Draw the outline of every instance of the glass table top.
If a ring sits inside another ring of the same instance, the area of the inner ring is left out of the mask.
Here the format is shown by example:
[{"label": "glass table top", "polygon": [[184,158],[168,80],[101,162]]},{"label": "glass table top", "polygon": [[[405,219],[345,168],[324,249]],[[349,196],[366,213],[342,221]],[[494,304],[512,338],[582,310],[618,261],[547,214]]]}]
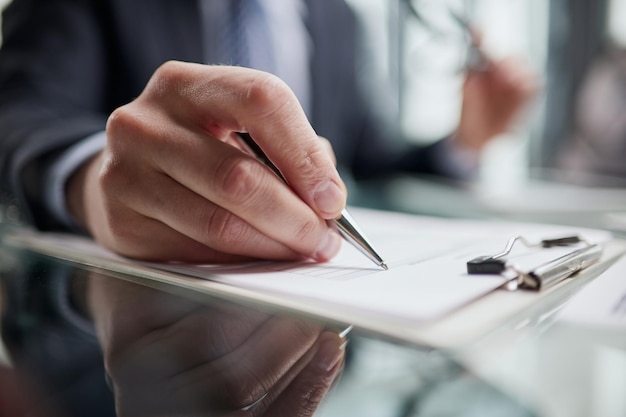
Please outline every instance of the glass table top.
[{"label": "glass table top", "polygon": [[[506,320],[497,320],[498,312],[488,315],[464,307],[456,316],[488,325],[490,329],[455,345],[437,347],[420,344],[415,339],[381,327],[357,325],[242,298],[164,285],[133,275],[78,264],[0,243],[0,302],[2,342],[0,352],[0,415],[73,416],[362,416],[366,417],[437,416],[532,416],[551,417],[626,416],[626,331],[558,320],[560,309],[594,277],[569,283],[537,301],[525,304]],[[379,208],[431,212],[439,196],[449,196],[447,187],[423,188],[419,198],[404,191],[402,182],[383,189],[374,183],[362,205]],[[475,219],[494,215],[475,206]],[[392,201],[402,196],[403,201],[380,206],[380,201]]]},{"label": "glass table top", "polygon": [[523,318],[499,327],[478,339],[453,348],[435,349],[380,335],[360,328],[251,303],[169,288],[154,288],[145,280],[78,265],[34,253],[3,246],[0,255],[0,281],[2,285],[2,334],[9,363],[2,366],[4,394],[0,394],[0,410],[34,410],[34,415],[50,416],[119,415],[145,416],[242,415],[395,416],[610,416],[624,415],[626,407],[622,389],[626,386],[626,333],[557,322],[552,314],[564,300],[558,297],[524,312]]}]

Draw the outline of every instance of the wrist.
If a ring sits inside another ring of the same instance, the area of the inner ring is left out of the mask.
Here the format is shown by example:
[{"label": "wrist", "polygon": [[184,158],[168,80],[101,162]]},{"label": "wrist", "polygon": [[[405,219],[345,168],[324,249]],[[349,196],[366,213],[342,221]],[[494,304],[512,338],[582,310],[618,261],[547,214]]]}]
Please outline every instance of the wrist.
[{"label": "wrist", "polygon": [[86,201],[87,197],[87,186],[90,173],[97,162],[101,153],[98,153],[97,155],[89,159],[74,172],[68,180],[65,187],[66,203],[70,214],[78,226],[79,226],[83,229],[87,229]]}]

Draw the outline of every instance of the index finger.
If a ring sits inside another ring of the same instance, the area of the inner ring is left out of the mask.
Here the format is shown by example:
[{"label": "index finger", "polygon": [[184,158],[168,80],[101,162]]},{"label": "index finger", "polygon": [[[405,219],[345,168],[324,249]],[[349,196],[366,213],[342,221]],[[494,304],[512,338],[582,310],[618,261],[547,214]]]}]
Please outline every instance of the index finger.
[{"label": "index finger", "polygon": [[294,93],[278,78],[270,74],[245,68],[170,62],[160,68],[160,76],[152,79],[161,84],[149,89],[152,94],[161,94],[169,96],[162,102],[171,107],[167,110],[180,120],[195,124],[215,137],[224,139],[233,132],[248,132],[282,174],[292,189],[322,218],[331,219],[339,217],[346,203],[346,188],[325,148],[308,121]]}]

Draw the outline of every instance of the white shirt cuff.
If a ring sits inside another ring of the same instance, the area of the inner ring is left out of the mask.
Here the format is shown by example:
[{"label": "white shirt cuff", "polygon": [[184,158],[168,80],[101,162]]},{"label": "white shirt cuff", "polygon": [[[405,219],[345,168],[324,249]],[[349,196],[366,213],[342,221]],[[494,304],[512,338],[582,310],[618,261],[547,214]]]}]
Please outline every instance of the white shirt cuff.
[{"label": "white shirt cuff", "polygon": [[67,227],[73,230],[78,230],[80,229],[70,213],[66,203],[65,188],[67,182],[73,173],[83,164],[106,146],[106,131],[101,131],[90,136],[77,143],[71,147],[58,158],[52,165],[49,170],[46,182],[45,194],[45,202],[49,211],[54,215],[57,220]]}]

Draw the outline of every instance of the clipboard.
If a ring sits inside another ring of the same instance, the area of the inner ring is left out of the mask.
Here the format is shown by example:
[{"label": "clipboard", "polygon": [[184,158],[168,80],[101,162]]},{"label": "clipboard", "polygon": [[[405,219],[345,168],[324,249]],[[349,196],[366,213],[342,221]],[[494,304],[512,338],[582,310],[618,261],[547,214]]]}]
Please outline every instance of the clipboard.
[{"label": "clipboard", "polygon": [[[217,269],[213,266],[198,270],[206,275],[202,280],[192,275],[185,265],[142,263],[112,254],[87,239],[74,236],[39,233],[28,230],[17,230],[4,236],[5,244],[81,264],[106,274],[195,299],[223,298],[294,315],[299,315],[338,325],[355,325],[355,331],[391,339],[423,348],[450,348],[468,343],[537,306],[544,300],[561,297],[564,289],[574,288],[592,278],[626,250],[626,243],[615,241],[608,232],[589,230],[580,231],[602,244],[601,258],[578,274],[575,279],[566,279],[542,291],[505,291],[510,280],[499,276],[472,276],[466,273],[465,264],[473,252],[490,253],[469,243],[477,241],[476,235],[489,228],[501,248],[502,237],[522,228],[535,234],[561,234],[572,227],[443,219],[351,208],[351,212],[368,231],[387,230],[391,222],[399,222],[402,227],[398,233],[418,233],[416,240],[431,248],[429,258],[420,262],[420,258],[410,259],[418,265],[398,265],[389,272],[380,272],[367,263],[369,270],[361,271],[358,277],[345,278],[346,270],[339,271],[345,275],[338,280],[323,276],[310,281],[315,284],[329,280],[330,285],[317,290],[323,297],[314,297],[306,293],[311,287],[304,286],[299,293],[274,291],[272,285],[307,283],[307,279],[296,275],[291,265],[271,263],[272,268],[281,267],[270,278],[275,279],[264,287],[251,285],[252,281],[262,282],[259,275],[240,274],[239,266]],[[403,315],[403,309],[415,307],[419,313],[420,303],[437,296],[439,291],[454,301],[454,308],[437,310],[435,315]],[[357,304],[346,302],[336,294],[325,294],[326,288],[345,289],[357,292],[367,287],[370,299],[356,300]],[[395,288],[391,297],[386,289],[421,279],[429,284],[424,293],[412,292],[403,287]],[[449,233],[440,240],[456,250],[437,250],[430,234]],[[456,288],[446,282],[461,283],[474,291],[454,300]],[[407,271],[436,271],[440,276],[405,276]],[[337,268],[317,268],[316,272],[335,273]],[[453,281],[442,280],[451,270],[454,275]],[[266,268],[268,263],[257,263],[254,267]],[[433,268],[419,269],[425,264],[433,264]],[[374,307],[371,301],[377,299],[380,303]],[[363,261],[362,255],[357,252],[357,257]]]},{"label": "clipboard", "polygon": [[[551,287],[581,271],[600,260],[603,250],[602,246],[577,235],[570,235],[556,238],[544,239],[534,244],[522,236],[518,236],[510,239],[503,252],[493,255],[480,256],[467,262],[467,270],[469,275],[488,274],[505,274],[513,275],[508,287],[511,290],[523,289],[539,291]],[[507,262],[506,257],[511,254],[517,242],[521,242],[527,247],[539,247],[543,248],[562,247],[574,247],[572,251],[543,263],[530,269],[523,269],[513,263]],[[575,247],[582,243],[582,247]]]}]

